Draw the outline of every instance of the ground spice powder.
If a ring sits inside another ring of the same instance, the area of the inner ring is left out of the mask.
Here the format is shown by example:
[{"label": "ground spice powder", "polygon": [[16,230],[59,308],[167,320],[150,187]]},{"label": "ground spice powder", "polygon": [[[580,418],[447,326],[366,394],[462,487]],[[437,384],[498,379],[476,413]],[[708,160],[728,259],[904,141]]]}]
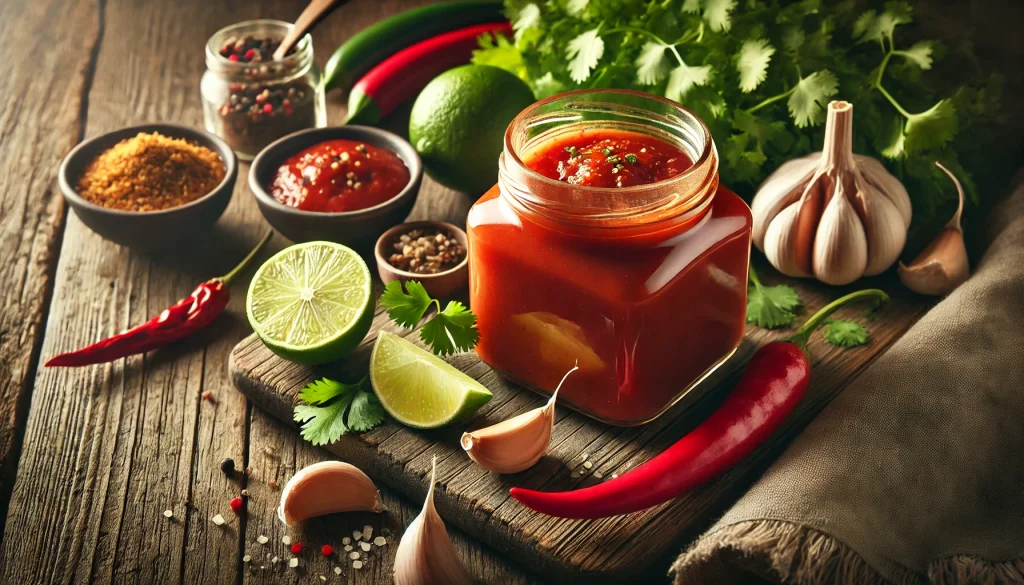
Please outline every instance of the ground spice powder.
[{"label": "ground spice powder", "polygon": [[141,212],[162,210],[186,204],[211,192],[225,177],[225,166],[218,154],[208,148],[194,144],[184,139],[170,138],[157,133],[141,133],[134,137],[123,140],[100,155],[86,167],[77,185],[79,195],[90,202],[107,208]]}]

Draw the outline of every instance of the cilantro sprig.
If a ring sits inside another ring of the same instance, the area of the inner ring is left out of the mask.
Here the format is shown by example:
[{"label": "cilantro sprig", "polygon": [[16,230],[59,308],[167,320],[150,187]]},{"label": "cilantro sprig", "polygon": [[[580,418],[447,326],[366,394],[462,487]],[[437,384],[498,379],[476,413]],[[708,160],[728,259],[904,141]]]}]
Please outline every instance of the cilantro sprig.
[{"label": "cilantro sprig", "polygon": [[387,284],[380,300],[390,317],[401,326],[408,328],[415,327],[432,305],[437,309],[437,314],[421,327],[420,339],[429,346],[435,354],[442,356],[472,349],[480,338],[476,325],[476,316],[459,301],[449,301],[442,311],[440,301],[430,297],[422,284],[416,281],[407,281],[404,291],[401,281],[393,281]]},{"label": "cilantro sprig", "polygon": [[831,344],[838,347],[847,348],[851,348],[861,346],[867,344],[870,338],[868,330],[858,323],[854,321],[838,319],[829,319],[822,330],[824,338]]},{"label": "cilantro sprig", "polygon": [[368,376],[355,383],[349,384],[325,378],[310,383],[299,392],[300,403],[294,407],[293,419],[301,424],[301,434],[304,439],[318,446],[333,443],[349,432],[365,432],[379,425],[384,419],[384,409],[375,395],[367,389]]},{"label": "cilantro sprig", "polygon": [[796,317],[796,311],[801,307],[802,302],[797,292],[793,287],[786,285],[765,286],[761,283],[752,264],[749,269],[749,280],[746,321],[766,329],[776,329],[790,326]]}]

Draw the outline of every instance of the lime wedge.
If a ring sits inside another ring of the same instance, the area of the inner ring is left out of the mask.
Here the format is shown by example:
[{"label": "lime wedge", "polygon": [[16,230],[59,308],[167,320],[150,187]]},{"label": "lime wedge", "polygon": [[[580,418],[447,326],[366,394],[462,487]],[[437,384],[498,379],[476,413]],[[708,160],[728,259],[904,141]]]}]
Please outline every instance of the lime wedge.
[{"label": "lime wedge", "polygon": [[408,426],[425,429],[437,428],[467,417],[492,398],[492,393],[484,386],[435,355],[398,336],[381,331],[372,350],[370,366],[370,380],[383,407],[398,421]]},{"label": "lime wedge", "polygon": [[290,246],[265,262],[255,274],[249,286],[246,308],[249,321],[255,332],[272,351],[287,359],[298,363],[314,365],[337,360],[353,349],[364,339],[372,322],[374,306],[370,272],[364,261],[351,249],[336,243],[317,241]]}]

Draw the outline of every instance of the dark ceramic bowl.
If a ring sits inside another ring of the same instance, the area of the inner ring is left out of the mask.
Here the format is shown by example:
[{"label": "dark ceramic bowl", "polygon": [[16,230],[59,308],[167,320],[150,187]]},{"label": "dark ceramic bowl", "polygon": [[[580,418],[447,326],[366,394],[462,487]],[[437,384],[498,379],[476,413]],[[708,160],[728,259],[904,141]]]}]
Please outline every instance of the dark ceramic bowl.
[{"label": "dark ceramic bowl", "polygon": [[[181,242],[200,232],[209,230],[222,214],[230,201],[237,175],[237,158],[229,146],[222,140],[207,132],[172,124],[147,124],[122,129],[87,140],[79,144],[64,158],[58,173],[59,184],[65,199],[84,224],[103,237],[126,247],[148,250],[155,250]],[[219,155],[225,166],[225,177],[213,191],[189,203],[164,210],[142,212],[126,211],[106,208],[84,200],[74,187],[86,166],[102,153],[122,140],[133,137],[141,132],[156,132],[171,138],[183,138],[212,150]]]},{"label": "dark ceramic bowl", "polygon": [[[386,284],[394,280],[405,282],[409,280],[418,280],[432,297],[444,300],[468,284],[468,240],[465,232],[453,224],[439,221],[417,221],[398,225],[386,231],[377,241],[374,252],[380,278]],[[467,254],[461,263],[446,271],[435,274],[418,274],[399,269],[389,263],[387,259],[391,252],[393,243],[404,233],[417,228],[431,228],[446,231],[467,250]]]},{"label": "dark ceramic bowl", "polygon": [[[252,162],[249,175],[249,185],[265,218],[279,232],[295,242],[325,240],[355,246],[369,244],[386,229],[404,220],[412,209],[419,191],[423,170],[419,156],[408,142],[395,134],[375,128],[354,125],[303,130],[284,137],[266,147]],[[410,180],[404,189],[389,200],[369,208],[345,212],[317,212],[301,210],[282,204],[271,195],[269,188],[278,169],[286,159],[304,149],[324,141],[337,139],[354,140],[389,150],[399,156],[409,170]]]}]

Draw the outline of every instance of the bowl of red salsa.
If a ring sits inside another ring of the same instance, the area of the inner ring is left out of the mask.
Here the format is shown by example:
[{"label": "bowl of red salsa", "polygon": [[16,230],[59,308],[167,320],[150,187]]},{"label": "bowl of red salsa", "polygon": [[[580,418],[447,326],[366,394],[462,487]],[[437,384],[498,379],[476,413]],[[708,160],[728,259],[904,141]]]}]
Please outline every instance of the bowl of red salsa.
[{"label": "bowl of red salsa", "polygon": [[388,228],[404,221],[414,205],[422,178],[422,164],[418,155],[408,142],[395,134],[380,129],[360,126],[343,126],[305,130],[291,134],[271,144],[256,156],[250,168],[249,185],[264,216],[275,229],[293,241],[327,240],[352,245],[370,243]]}]

